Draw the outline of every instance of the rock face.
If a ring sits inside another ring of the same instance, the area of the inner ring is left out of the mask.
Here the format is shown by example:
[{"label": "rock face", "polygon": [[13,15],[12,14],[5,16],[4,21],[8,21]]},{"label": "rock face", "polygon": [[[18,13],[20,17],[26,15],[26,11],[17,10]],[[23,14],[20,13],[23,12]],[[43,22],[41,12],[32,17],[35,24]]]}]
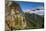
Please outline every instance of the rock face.
[{"label": "rock face", "polygon": [[20,7],[19,4],[18,4],[14,2],[9,1],[6,3],[6,7],[5,14],[6,12],[5,17],[5,26],[6,30],[12,30],[16,29],[14,30],[19,29],[24,29],[25,28],[27,24],[26,23],[25,17],[21,15],[23,14],[20,12],[22,12]]}]

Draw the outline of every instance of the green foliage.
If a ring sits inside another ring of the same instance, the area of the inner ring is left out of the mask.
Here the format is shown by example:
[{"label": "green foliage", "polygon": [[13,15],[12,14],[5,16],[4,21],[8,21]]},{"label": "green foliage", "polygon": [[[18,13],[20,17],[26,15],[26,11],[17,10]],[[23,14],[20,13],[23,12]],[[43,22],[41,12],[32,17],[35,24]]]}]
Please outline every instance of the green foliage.
[{"label": "green foliage", "polygon": [[33,13],[32,14],[28,13],[25,13],[25,17],[27,21],[27,27],[32,28],[42,28],[42,25],[44,25],[44,16],[42,14],[41,16]]}]

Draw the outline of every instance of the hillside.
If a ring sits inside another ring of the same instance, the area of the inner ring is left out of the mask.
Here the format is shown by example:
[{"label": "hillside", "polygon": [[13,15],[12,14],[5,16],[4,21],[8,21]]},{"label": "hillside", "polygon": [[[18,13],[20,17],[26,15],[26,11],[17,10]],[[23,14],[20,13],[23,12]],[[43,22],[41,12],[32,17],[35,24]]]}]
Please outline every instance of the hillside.
[{"label": "hillside", "polygon": [[43,28],[44,21],[44,17],[41,15],[42,16],[32,13],[33,14],[27,13],[25,13],[25,17],[27,21],[27,23],[29,28]]}]

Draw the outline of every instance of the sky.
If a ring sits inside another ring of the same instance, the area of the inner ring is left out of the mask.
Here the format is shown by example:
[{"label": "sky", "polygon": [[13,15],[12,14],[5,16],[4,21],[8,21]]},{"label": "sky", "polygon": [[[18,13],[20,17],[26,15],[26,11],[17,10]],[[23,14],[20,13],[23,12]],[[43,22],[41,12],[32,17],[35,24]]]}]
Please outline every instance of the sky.
[{"label": "sky", "polygon": [[43,7],[45,5],[43,3],[39,2],[28,2],[22,1],[18,1],[18,3],[20,6],[22,10],[29,9],[30,9],[38,7]]},{"label": "sky", "polygon": [[44,9],[43,11],[44,7],[44,3],[42,2],[31,2],[21,1],[16,2],[20,5],[21,9],[25,12],[26,10],[26,12],[30,11],[34,9],[38,9],[37,8],[42,10],[36,11],[38,10],[34,11],[32,12],[34,12],[38,14],[39,14],[43,15]]}]

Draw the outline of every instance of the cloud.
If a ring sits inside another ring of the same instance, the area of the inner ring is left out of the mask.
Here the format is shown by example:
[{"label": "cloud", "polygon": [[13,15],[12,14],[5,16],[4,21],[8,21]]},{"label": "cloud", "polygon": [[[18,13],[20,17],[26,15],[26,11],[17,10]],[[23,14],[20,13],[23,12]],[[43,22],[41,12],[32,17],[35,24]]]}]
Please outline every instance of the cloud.
[{"label": "cloud", "polygon": [[39,15],[43,15],[44,14],[44,10],[37,10],[33,11],[30,11],[30,13],[34,13]]},{"label": "cloud", "polygon": [[43,15],[44,14],[44,10],[34,10],[36,11],[30,10],[25,10],[25,12],[34,13],[39,15]]},{"label": "cloud", "polygon": [[36,7],[36,9],[44,10],[44,7],[42,6],[38,6],[40,7]]},{"label": "cloud", "polygon": [[[26,12],[33,13],[40,15],[44,15],[44,7],[40,6],[41,7],[38,7],[32,10],[33,9],[28,9],[22,11]],[[38,9],[40,10],[35,10]]]}]

